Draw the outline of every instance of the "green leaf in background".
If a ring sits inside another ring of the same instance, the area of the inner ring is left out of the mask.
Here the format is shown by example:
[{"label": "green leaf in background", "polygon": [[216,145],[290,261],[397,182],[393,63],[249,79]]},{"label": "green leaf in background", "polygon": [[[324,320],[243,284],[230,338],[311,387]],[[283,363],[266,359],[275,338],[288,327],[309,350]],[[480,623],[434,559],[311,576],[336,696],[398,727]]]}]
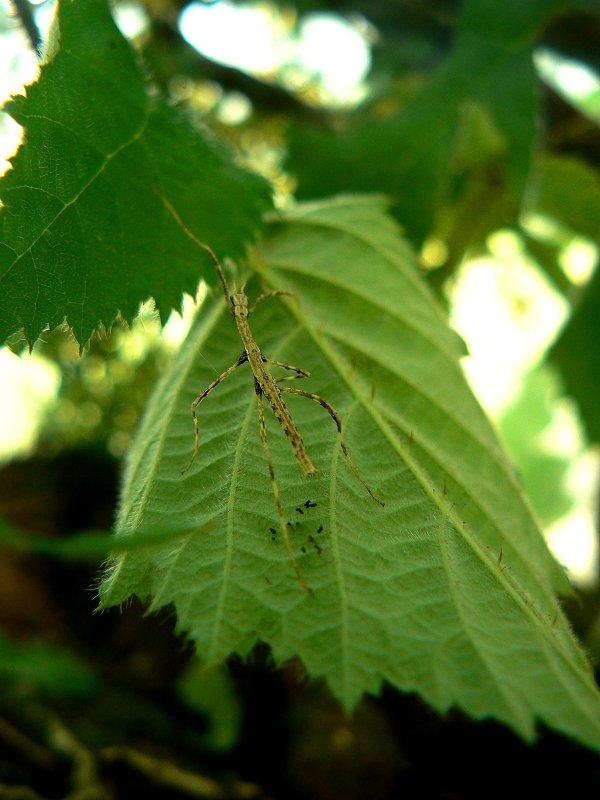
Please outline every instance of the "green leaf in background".
[{"label": "green leaf in background", "polygon": [[[600,274],[597,270],[587,285],[579,289],[570,288],[573,312],[551,352],[552,361],[559,366],[567,391],[577,401],[589,438],[593,441],[600,441],[600,373],[598,367],[598,343],[600,339]],[[539,160],[532,182],[525,209],[550,218],[555,225],[571,234],[586,236],[597,243],[600,239],[600,177],[597,170],[579,160],[568,157],[547,156]]]},{"label": "green leaf in background", "polygon": [[[95,531],[89,530],[79,533],[75,533],[63,538],[56,538],[17,529],[0,514],[0,546],[16,552],[27,553],[34,553],[68,561],[95,561],[118,549],[113,534],[107,531]],[[171,528],[164,530],[155,530],[139,536],[133,541],[123,543],[128,551],[131,547],[138,549],[149,548],[167,541],[172,541],[179,536],[185,536],[187,531],[175,531]]]},{"label": "green leaf in background", "polygon": [[172,308],[179,309],[183,290],[194,293],[207,259],[197,252],[171,219],[154,189],[162,191],[197,235],[208,239],[217,251],[237,255],[260,224],[260,213],[270,205],[268,183],[234,165],[232,158],[175,109],[150,96],[133,53],[111,19],[106,0],[62,0],[59,13],[60,49],[43,69],[39,81],[28,88],[26,97],[15,97],[6,109],[25,129],[26,141],[12,161],[13,168],[0,180],[0,197],[4,206],[0,214],[0,340],[23,326],[30,346],[42,329],[68,321],[81,344],[102,324],[109,327],[118,314],[130,321],[143,301],[153,296],[164,320]]},{"label": "green leaf in background", "polygon": [[453,174],[462,172],[455,156],[464,150],[462,119],[465,108],[477,103],[487,110],[497,130],[504,140],[505,161],[515,199],[520,196],[526,184],[536,131],[536,77],[532,57],[533,48],[543,28],[555,13],[571,8],[593,8],[589,0],[567,4],[559,0],[541,0],[525,3],[515,0],[499,3],[494,0],[466,0],[462,4],[453,48],[448,58],[427,83],[399,102],[401,109],[396,115],[383,121],[369,121],[346,132],[334,133],[301,125],[290,128],[289,168],[299,180],[298,195],[304,198],[330,195],[342,191],[382,191],[394,198],[395,212],[413,240],[421,241],[431,229],[437,204],[443,198]]},{"label": "green leaf in background", "polygon": [[200,660],[209,667],[235,652],[246,656],[259,640],[270,644],[277,664],[299,656],[313,679],[322,676],[345,707],[352,708],[364,692],[377,693],[385,680],[403,691],[415,691],[441,712],[455,705],[477,718],[493,716],[532,740],[537,719],[600,749],[600,701],[589,667],[553,595],[553,588],[568,589],[566,577],[549,553],[489,423],[467,387],[458,361],[463,349],[417,275],[414,258],[378,198],[355,198],[298,207],[276,223],[255,265],[262,275],[247,287],[251,297],[265,288],[291,290],[295,296],[263,302],[252,317],[253,332],[265,355],[312,371],[303,387],[328,399],[342,416],[347,446],[362,475],[387,505],[378,508],[356,480],[341,456],[334,425],[320,406],[303,398],[290,397],[289,406],[319,473],[303,480],[291,449],[272,415],[267,416],[268,436],[295,552],[312,594],[301,589],[280,539],[269,478],[260,443],[252,378],[245,366],[235,371],[200,407],[200,452],[190,472],[180,475],[194,444],[189,402],[240,353],[240,340],[222,299],[201,311],[181,349],[151,399],[128,460],[116,533],[123,537],[166,525],[197,530],[181,541],[116,558],[100,589],[102,607],[119,604],[135,593],[155,610],[172,603],[181,629],[195,642]]},{"label": "green leaf in background", "polygon": [[576,400],[590,440],[596,442],[600,441],[600,372],[598,359],[600,336],[600,270],[596,269],[594,276],[584,289],[582,298],[576,306],[572,316],[551,352],[551,358],[560,368],[568,393]]},{"label": "green leaf in background", "polygon": [[97,677],[89,667],[73,654],[63,647],[40,642],[16,642],[0,633],[0,679],[20,688],[31,687],[61,695],[81,697],[86,697],[98,691],[100,685]]},{"label": "green leaf in background", "polygon": [[600,175],[597,170],[577,159],[563,156],[552,156],[548,155],[536,160],[534,173],[527,196],[525,211],[531,211],[551,218],[555,223],[565,227],[576,234],[587,236],[596,241],[600,240]]},{"label": "green leaf in background", "polygon": [[571,462],[571,456],[548,451],[543,442],[543,436],[551,424],[554,417],[553,405],[560,395],[557,377],[547,368],[541,368],[531,372],[526,376],[519,396],[503,413],[499,423],[502,437],[514,461],[518,466],[521,480],[538,518],[545,527],[569,512],[573,505],[573,499],[566,490],[565,481]]},{"label": "green leaf in background", "polygon": [[243,711],[240,699],[237,694],[232,677],[225,668],[215,667],[207,670],[196,658],[189,665],[177,683],[177,691],[182,702],[189,708],[207,718],[207,730],[202,744],[213,752],[229,752],[236,746],[240,738],[242,727]]}]

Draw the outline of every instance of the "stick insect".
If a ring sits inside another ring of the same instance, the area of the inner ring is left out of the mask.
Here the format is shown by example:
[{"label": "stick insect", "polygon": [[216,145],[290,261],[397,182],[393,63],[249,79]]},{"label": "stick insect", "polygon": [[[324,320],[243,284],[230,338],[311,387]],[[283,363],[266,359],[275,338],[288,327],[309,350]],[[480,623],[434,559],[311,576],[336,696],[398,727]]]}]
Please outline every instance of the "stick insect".
[{"label": "stick insect", "polygon": [[[189,470],[199,452],[199,424],[196,410],[207,395],[244,363],[249,363],[253,376],[255,393],[257,398],[260,439],[267,466],[284,545],[299,583],[307,592],[311,591],[303,576],[292,548],[266,432],[263,398],[267,400],[291,446],[304,478],[318,471],[312,462],[306,449],[301,436],[282,397],[283,393],[295,394],[316,401],[326,410],[336,424],[341,450],[352,472],[376,503],[383,507],[384,503],[373,492],[364,480],[350,457],[342,433],[341,421],[335,409],[322,397],[302,389],[280,385],[284,381],[296,378],[304,378],[310,375],[308,371],[267,357],[262,353],[252,334],[248,320],[250,316],[261,302],[268,298],[284,295],[294,296],[291,292],[280,290],[268,291],[258,296],[251,307],[243,289],[231,292],[221,263],[211,247],[202,242],[189,230],[172,205],[163,195],[157,192],[167,210],[188,237],[209,256],[218,274],[229,312],[233,316],[244,349],[240,357],[205,388],[194,400],[191,407],[195,433],[194,450],[188,463],[182,470],[182,475]],[[296,374],[276,379],[270,373],[267,365],[279,367]]]}]

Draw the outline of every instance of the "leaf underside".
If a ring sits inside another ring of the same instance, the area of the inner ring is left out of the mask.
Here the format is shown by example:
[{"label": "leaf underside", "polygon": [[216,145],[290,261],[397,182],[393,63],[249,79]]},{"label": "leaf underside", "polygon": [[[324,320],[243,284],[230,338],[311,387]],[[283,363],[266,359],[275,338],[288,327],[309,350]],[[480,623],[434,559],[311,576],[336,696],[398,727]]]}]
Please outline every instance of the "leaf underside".
[{"label": "leaf underside", "polygon": [[42,70],[39,81],[27,88],[27,96],[13,98],[5,108],[25,130],[25,141],[12,161],[12,168],[0,181],[0,328],[0,341],[23,327],[30,346],[43,328],[60,325],[66,317],[80,343],[85,343],[100,325],[110,326],[118,314],[130,322],[142,302],[153,296],[164,320],[172,308],[180,309],[182,291],[195,292],[201,273],[208,263],[174,222],[156,191],[165,195],[197,235],[211,238],[215,250],[236,256],[261,224],[261,213],[271,205],[268,183],[234,165],[233,158],[198,130],[178,110],[149,95],[133,53],[112,20],[105,0],[64,0],[59,4],[60,50]]},{"label": "leaf underside", "polygon": [[288,442],[270,412],[266,424],[276,473],[297,559],[312,594],[301,589],[280,539],[271,489],[258,433],[256,400],[248,365],[241,366],[200,405],[200,453],[189,473],[179,474],[194,448],[190,401],[241,354],[241,343],[222,299],[201,310],[188,337],[150,401],[128,461],[117,533],[124,537],[155,528],[193,531],[183,539],[116,558],[101,587],[102,606],[118,605],[134,593],[148,602],[151,611],[173,602],[180,629],[188,632],[205,664],[217,664],[233,652],[247,655],[259,639],[270,644],[277,663],[299,655],[313,679],[322,675],[341,702],[350,709],[365,692],[377,693],[385,680],[402,690],[416,691],[439,711],[455,705],[477,718],[494,716],[528,739],[534,738],[536,718],[594,747],[600,746],[600,706],[590,670],[552,594],[568,587],[565,576],[549,554],[494,433],[466,385],[459,366],[462,344],[447,326],[417,274],[414,259],[378,199],[362,197],[300,207],[275,224],[254,267],[262,274],[247,286],[251,297],[266,289],[289,289],[295,296],[266,300],[251,317],[252,330],[265,355],[311,371],[311,377],[293,384],[325,397],[341,415],[347,447],[361,474],[386,505],[378,508],[350,471],[339,449],[335,427],[321,406],[304,398],[290,396],[288,405],[319,473],[303,480]]}]

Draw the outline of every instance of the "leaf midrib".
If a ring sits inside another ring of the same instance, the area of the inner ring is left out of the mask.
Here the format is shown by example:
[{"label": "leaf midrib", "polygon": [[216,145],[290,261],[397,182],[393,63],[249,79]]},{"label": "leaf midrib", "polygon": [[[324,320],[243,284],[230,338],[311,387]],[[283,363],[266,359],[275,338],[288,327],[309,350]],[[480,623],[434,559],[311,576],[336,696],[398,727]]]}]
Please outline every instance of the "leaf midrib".
[{"label": "leaf midrib", "polygon": [[[498,680],[494,671],[488,664],[488,660],[478,643],[477,638],[472,635],[470,622],[465,618],[462,607],[452,574],[443,533],[441,533],[442,525],[438,530],[438,542],[444,568],[444,572],[449,593],[452,598],[453,605],[458,620],[460,620],[462,633],[467,639],[477,654],[481,663],[499,692],[505,699],[508,707],[516,719],[523,721],[521,709],[516,697],[511,697],[511,693],[507,691],[502,683]],[[526,713],[524,720],[526,727],[528,715]]]}]

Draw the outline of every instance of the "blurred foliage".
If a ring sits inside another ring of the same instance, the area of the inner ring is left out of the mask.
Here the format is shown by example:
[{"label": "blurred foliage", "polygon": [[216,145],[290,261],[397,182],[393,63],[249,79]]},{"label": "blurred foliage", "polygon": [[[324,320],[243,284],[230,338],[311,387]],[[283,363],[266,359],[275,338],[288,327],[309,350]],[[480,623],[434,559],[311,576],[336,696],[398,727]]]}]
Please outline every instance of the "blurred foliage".
[{"label": "blurred foliage", "polygon": [[186,706],[205,717],[207,728],[203,743],[211,751],[222,752],[231,750],[238,744],[241,734],[243,711],[240,699],[236,692],[235,686],[231,675],[225,667],[219,667],[208,669],[202,665],[198,659],[193,659],[179,679],[177,690],[179,697]]},{"label": "blurred foliage", "polygon": [[62,645],[52,645],[44,643],[17,643],[0,634],[0,680],[11,687],[11,690],[26,694],[33,689],[64,695],[86,696],[98,692],[99,682],[89,666],[72,654]]},{"label": "blurred foliage", "polygon": [[116,457],[121,457],[127,450],[148,392],[169,359],[169,353],[160,340],[160,321],[152,310],[146,310],[136,319],[131,328],[121,323],[115,323],[109,335],[105,332],[93,338],[84,354],[80,355],[78,344],[68,330],[61,328],[44,333],[36,345],[36,352],[60,365],[62,379],[55,406],[50,409],[41,429],[40,448],[42,452],[52,453],[63,447],[73,448],[94,440]]},{"label": "blurred foliage", "polygon": [[503,412],[500,422],[502,436],[514,461],[518,465],[520,478],[527,495],[541,523],[545,527],[568,513],[574,503],[566,491],[564,483],[566,474],[570,464],[570,455],[551,451],[544,446],[543,435],[547,433],[555,415],[554,405],[559,394],[557,382],[548,370],[540,369],[528,374],[523,383],[519,397]]},{"label": "blurred foliage", "polygon": [[600,174],[578,159],[571,157],[549,155],[538,160],[530,186],[530,195],[526,198],[528,211],[550,218],[573,234],[579,234],[600,242]]},{"label": "blurred foliage", "polygon": [[552,352],[552,356],[560,366],[568,391],[577,400],[590,439],[596,442],[600,441],[600,373],[599,354],[600,332],[600,270],[597,270],[590,284],[581,292],[571,320],[563,332]]}]

